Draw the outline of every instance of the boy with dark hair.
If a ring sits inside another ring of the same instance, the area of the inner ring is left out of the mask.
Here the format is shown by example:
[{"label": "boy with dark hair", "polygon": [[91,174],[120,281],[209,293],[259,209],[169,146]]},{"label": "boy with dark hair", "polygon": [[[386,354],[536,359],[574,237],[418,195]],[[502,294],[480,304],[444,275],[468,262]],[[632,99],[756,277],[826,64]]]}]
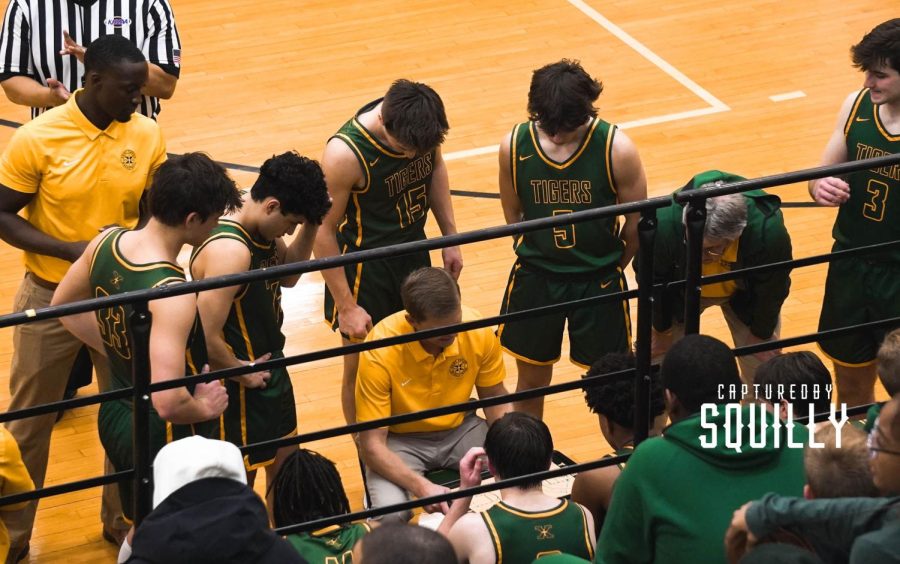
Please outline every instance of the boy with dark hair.
[{"label": "boy with dark hair", "polygon": [[[472,498],[457,499],[438,529],[451,540],[460,562],[474,564],[491,564],[497,562],[530,562],[544,554],[560,552],[589,559],[593,557],[595,537],[591,512],[580,504],[547,496],[543,492],[540,479],[517,486],[500,490],[501,501],[479,514],[467,513]],[[526,413],[511,412],[494,422],[488,431],[483,448],[472,448],[460,462],[460,485],[462,489],[481,485],[481,469],[485,463],[493,476],[500,480],[537,473],[550,469],[553,445],[549,429],[543,422]]]},{"label": "boy with dark hair", "polygon": [[[274,526],[278,528],[294,524],[350,513],[350,506],[341,479],[334,462],[318,453],[304,449],[294,451],[283,463],[272,486],[272,514]],[[342,562],[350,556],[355,544],[378,523],[361,522],[331,526],[313,532],[290,534],[286,538],[298,553],[312,564],[328,564],[335,561]]]},{"label": "boy with dark hair", "polygon": [[[586,386],[584,391],[586,404],[597,417],[602,436],[613,449],[613,454],[606,457],[633,453],[635,392],[633,376],[608,382],[597,382]],[[572,499],[588,508],[594,517],[596,530],[600,529],[611,499],[614,483],[625,466],[624,462],[615,465],[582,472],[576,476],[572,490]],[[631,353],[608,353],[595,362],[584,377],[620,372],[635,368],[635,356]],[[665,405],[658,377],[655,373],[652,380],[649,413],[651,417],[651,435],[657,435],[665,422]]]},{"label": "boy with dark hair", "polygon": [[[185,282],[184,270],[175,263],[184,244],[197,245],[205,239],[223,211],[233,210],[241,205],[239,193],[224,169],[203,153],[190,153],[172,158],[162,165],[154,178],[149,199],[150,218],[146,226],[136,231],[114,226],[95,238],[69,270],[54,295],[52,305]],[[208,369],[206,348],[195,293],[149,301],[149,309],[153,319],[149,345],[150,379],[152,383],[178,379]],[[195,434],[217,439],[219,432],[218,418],[228,403],[227,394],[219,381],[153,392],[149,437],[151,454],[158,452],[166,442]],[[80,340],[107,356],[112,376],[111,389],[132,387],[133,353],[129,318],[134,306],[121,305],[61,318],[63,325]],[[132,401],[130,397],[101,404],[98,420],[100,438],[110,460],[119,472],[133,467],[132,436]],[[131,520],[134,507],[132,480],[119,482],[123,513]]]},{"label": "boy with dark hair", "polygon": [[353,564],[456,564],[457,560],[453,548],[446,538],[428,528],[404,524],[391,524],[380,527],[357,543],[352,560]]},{"label": "boy with dark hair", "polygon": [[[603,87],[576,62],[564,59],[534,71],[528,96],[529,121],[516,125],[501,143],[499,154],[499,188],[505,220],[508,224],[645,199],[646,182],[640,158],[631,140],[614,126],[598,118],[594,105]],[[620,231],[616,216],[526,233],[515,238],[516,262],[511,271],[500,313],[510,313],[540,306],[615,293],[625,289],[624,269],[638,249],[637,228],[639,214],[628,214]],[[559,360],[564,326],[568,324],[571,361],[586,369],[604,353],[631,350],[630,319],[626,301],[615,301],[503,324],[499,331],[502,347],[515,358],[518,371],[518,392],[550,384],[554,364]],[[517,402],[517,409],[542,417],[543,397]]]},{"label": "boy with dark hair", "polygon": [[[193,279],[209,278],[302,261],[309,259],[318,227],[330,207],[330,202],[322,172],[317,162],[291,151],[266,160],[240,211],[233,216],[220,218],[208,239],[194,249],[189,265]],[[301,276],[294,275],[278,279],[258,281],[243,286],[222,288],[201,293],[198,297],[198,306],[204,327],[211,368],[215,370],[243,366],[283,356],[285,338],[282,331],[281,287],[293,287]],[[258,372],[227,380],[225,384],[229,394],[229,406],[223,418],[225,439],[239,446],[286,437],[296,433],[297,423],[293,388],[287,368],[281,367],[268,371]],[[249,484],[253,484],[257,468],[266,467],[267,488],[271,486],[282,460],[295,451],[296,446],[276,449],[257,450],[244,455]],[[291,235],[300,224],[300,234],[289,244],[282,239]]]},{"label": "boy with dark hair", "polygon": [[[900,152],[900,56],[900,17],[878,24],[851,49],[854,65],[865,74],[863,88],[847,96],[840,110],[837,124],[826,146],[821,164],[825,166]],[[900,239],[900,210],[895,199],[887,196],[900,190],[900,182],[895,167],[857,171],[846,176],[816,179],[809,182],[810,196],[821,205],[839,208],[832,233],[835,252]],[[893,317],[900,315],[900,248],[895,247],[883,251],[839,259],[829,264],[818,330],[823,331]],[[839,402],[854,406],[874,402],[877,350],[889,327],[855,332],[819,341],[822,351],[833,361]]]},{"label": "boy with dark hair", "polygon": [[[832,382],[830,373],[818,356],[808,350],[783,354],[771,358],[758,367],[753,383],[758,386],[758,399],[774,406],[780,418],[787,419],[787,405],[791,404],[794,417],[806,417],[809,413],[809,407],[811,403],[816,414],[829,412],[831,405],[831,399],[828,393]],[[804,386],[809,394],[804,398],[800,391]],[[796,395],[791,395],[790,389],[795,391]],[[779,398],[779,390],[785,391]]]},{"label": "boy with dark hair", "polygon": [[[322,163],[333,206],[324,219],[315,243],[315,256],[319,258],[425,239],[424,225],[430,208],[443,235],[456,234],[456,226],[450,196],[449,181],[440,146],[449,127],[442,101],[435,91],[426,85],[402,79],[394,82],[383,98],[367,104],[328,141]],[[402,309],[398,289],[405,276],[417,269],[431,264],[428,251],[368,262],[321,271],[326,283],[324,315],[333,330],[339,329],[345,344],[364,339],[373,326],[386,317]],[[356,422],[354,394],[359,354],[344,354],[341,398],[343,414],[348,423]],[[458,247],[442,248],[443,267],[457,279],[462,268],[462,257]]]},{"label": "boy with dark hair", "polygon": [[[787,448],[788,432],[784,425],[773,429],[774,416],[766,411],[751,421],[749,410],[754,406],[726,405],[720,390],[741,385],[735,356],[727,345],[711,337],[700,335],[688,335],[674,344],[663,362],[661,375],[671,424],[661,436],[648,439],[637,448],[616,482],[610,506],[597,546],[597,561],[609,564],[664,562],[721,563],[725,557],[722,541],[730,514],[745,502],[771,491],[800,496],[803,488],[803,450]],[[806,427],[796,426],[791,433],[795,442],[807,443]],[[715,429],[715,440],[711,436],[710,427]]]}]

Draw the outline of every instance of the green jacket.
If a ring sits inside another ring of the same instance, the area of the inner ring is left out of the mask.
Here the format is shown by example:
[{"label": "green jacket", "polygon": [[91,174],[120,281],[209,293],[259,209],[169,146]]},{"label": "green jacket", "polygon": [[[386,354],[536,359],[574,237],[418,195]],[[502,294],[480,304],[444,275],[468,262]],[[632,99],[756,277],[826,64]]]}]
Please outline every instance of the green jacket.
[{"label": "green jacket", "polygon": [[[737,261],[733,266],[733,270],[792,259],[791,239],[785,227],[780,207],[780,198],[759,189],[743,193],[749,199],[747,224],[739,240]],[[737,287],[729,302],[739,319],[749,327],[752,334],[761,339],[771,338],[777,324],[782,304],[788,295],[790,286],[789,269],[758,274],[752,274],[735,280]],[[658,226],[654,250],[654,283],[666,283],[685,279],[686,259],[685,231],[683,223],[683,206],[674,202],[668,207],[657,210]],[[674,319],[681,323],[684,318],[684,292],[683,287],[655,292],[653,326],[658,331],[669,330]],[[717,171],[709,171],[694,177],[690,183],[675,192],[694,189],[707,182],[721,179],[726,181],[743,180],[743,178]]]},{"label": "green jacket", "polygon": [[785,527],[808,542],[820,558],[829,563],[870,564],[884,564],[900,562],[900,497],[886,498],[850,498],[806,500],[769,494],[751,505],[746,514],[746,520],[749,530],[761,539]]},{"label": "green jacket", "polygon": [[[790,495],[802,495],[804,479],[803,448],[786,448],[788,431],[779,426],[780,449],[774,447],[776,431],[772,426],[775,417],[766,411],[764,429],[756,416],[754,429],[748,426],[750,406],[741,408],[742,426],[731,425],[726,430],[724,410],[719,405],[719,415],[707,418],[706,424],[717,427],[718,442],[714,448],[706,449],[701,446],[701,437],[710,438],[710,431],[702,426],[701,414],[696,414],[667,427],[662,437],[648,439],[639,445],[616,482],[611,503],[597,545],[595,562],[610,564],[673,563],[720,564],[725,561],[723,538],[734,511],[745,503],[772,491]],[[794,426],[793,439],[796,443],[808,443],[807,427]],[[725,432],[733,439],[741,438],[741,450],[725,447]],[[758,444],[765,438],[765,447],[749,447],[751,437]]]}]

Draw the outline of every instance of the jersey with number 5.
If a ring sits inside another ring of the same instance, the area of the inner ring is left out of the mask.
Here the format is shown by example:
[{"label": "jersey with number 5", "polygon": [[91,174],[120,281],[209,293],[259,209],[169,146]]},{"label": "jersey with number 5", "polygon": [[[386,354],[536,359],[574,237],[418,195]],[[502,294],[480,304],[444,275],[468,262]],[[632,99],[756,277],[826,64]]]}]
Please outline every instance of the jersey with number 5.
[{"label": "jersey with number 5", "polygon": [[[510,150],[512,182],[520,201],[524,221],[613,205],[618,203],[611,161],[611,153],[616,127],[594,117],[576,151],[564,162],[553,161],[543,150],[538,140],[538,130],[534,122],[527,122],[516,125],[513,130]],[[616,216],[525,233],[516,240],[515,250],[521,261],[537,267],[556,272],[588,272],[600,270],[619,263],[625,245],[618,236],[618,224]]]},{"label": "jersey with number 5", "polygon": [[[900,239],[900,164],[871,170],[858,171],[849,175],[850,199],[840,207],[833,231],[833,237],[840,248],[858,247]],[[857,96],[844,128],[848,160],[858,160],[900,153],[900,132],[893,134],[887,131],[879,116],[878,106],[872,103],[868,89],[863,89]],[[900,249],[894,248],[878,256],[891,260],[900,260]]]},{"label": "jersey with number 5", "polygon": [[359,115],[374,108],[382,99],[378,99],[368,104],[359,110],[354,118],[345,123],[333,137],[344,141],[355,155],[363,174],[363,185],[353,187],[347,203],[345,217],[338,227],[337,239],[342,253],[360,249],[368,249],[425,239],[424,227],[429,207],[429,196],[436,155],[435,151],[412,158],[406,158],[381,142],[356,119]]}]

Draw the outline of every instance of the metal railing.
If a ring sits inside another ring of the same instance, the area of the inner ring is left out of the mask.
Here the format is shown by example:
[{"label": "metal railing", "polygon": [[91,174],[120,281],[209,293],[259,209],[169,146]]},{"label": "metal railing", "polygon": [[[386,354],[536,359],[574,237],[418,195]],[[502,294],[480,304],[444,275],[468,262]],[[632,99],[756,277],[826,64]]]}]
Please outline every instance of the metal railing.
[{"label": "metal railing", "polygon": [[[0,316],[0,328],[127,304],[132,305],[131,326],[134,355],[133,387],[1,413],[0,422],[131,397],[134,404],[134,469],[12,495],[0,497],[0,505],[52,496],[129,479],[135,482],[135,524],[150,511],[152,495],[150,443],[147,439],[151,393],[158,391],[443,335],[610,301],[637,298],[636,369],[594,376],[517,393],[317,431],[240,447],[243,452],[298,444],[425,418],[573,390],[611,380],[630,377],[635,379],[635,444],[648,437],[651,372],[651,316],[654,290],[685,286],[685,333],[697,333],[699,327],[701,285],[738,278],[748,273],[797,268],[874,252],[899,245],[898,241],[744,269],[709,277],[702,277],[700,267],[706,198],[898,164],[900,155],[887,156],[741,181],[623,204],[354,253],[128,293]],[[148,303],[153,300],[338,267],[356,263],[511,236],[533,231],[631,213],[640,213],[638,289],[496,316],[451,326],[271,360],[251,366],[227,369],[155,384],[150,383],[149,332],[152,321]],[[686,204],[687,271],[684,280],[654,286],[653,268],[657,210],[674,202]],[[539,478],[543,479],[616,464],[626,459],[628,455],[583,463],[461,491],[282,528],[281,533],[297,532],[360,518],[384,514],[507,487]],[[900,317],[783,339],[735,349],[738,356],[816,341],[823,336],[837,336],[868,328],[882,328],[900,325]],[[847,411],[852,414],[862,412],[869,406],[858,406]]]}]

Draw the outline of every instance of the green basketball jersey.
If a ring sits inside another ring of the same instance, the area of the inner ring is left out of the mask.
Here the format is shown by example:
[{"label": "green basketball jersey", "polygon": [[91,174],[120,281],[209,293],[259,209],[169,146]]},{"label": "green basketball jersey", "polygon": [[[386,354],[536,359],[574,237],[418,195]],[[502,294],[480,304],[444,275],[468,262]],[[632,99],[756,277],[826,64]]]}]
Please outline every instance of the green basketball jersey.
[{"label": "green basketball jersey", "polygon": [[304,557],[310,564],[352,564],[352,548],[364,535],[371,531],[370,525],[363,523],[355,523],[342,526],[335,525],[312,533],[304,533],[288,535],[286,539],[300,555]]},{"label": "green basketball jersey", "polygon": [[562,499],[558,507],[547,511],[531,512],[516,509],[500,501],[489,509],[480,513],[489,531],[495,550],[497,564],[510,563],[531,562],[537,558],[551,554],[564,553],[591,560],[594,553],[584,512],[578,505]]},{"label": "green basketball jersey", "polygon": [[353,188],[347,203],[345,216],[338,228],[337,239],[342,252],[379,247],[424,239],[424,227],[429,206],[429,196],[436,155],[435,151],[409,159],[397,153],[382,143],[358,121],[358,116],[375,107],[382,99],[367,104],[332,137],[340,139],[349,146],[355,155],[363,172],[364,182],[363,186]]},{"label": "green basketball jersey", "polygon": [[[136,264],[129,261],[119,251],[119,239],[126,229],[113,229],[103,238],[95,250],[90,267],[90,280],[96,297],[100,297],[147,289],[185,281],[184,271],[178,265],[168,262],[158,262],[146,264]],[[132,386],[132,364],[133,358],[128,321],[133,309],[131,305],[120,305],[96,311],[96,316],[110,364],[113,390]],[[197,314],[185,350],[186,374],[191,375],[198,374],[208,359],[202,327]]]},{"label": "green basketball jersey", "polygon": [[[283,350],[285,338],[281,331],[283,316],[280,284],[279,280],[266,280],[245,285],[235,296],[224,327],[225,340],[237,358],[244,360],[252,360],[266,353],[277,353]],[[274,241],[264,241],[253,238],[239,222],[221,218],[209,238],[193,250],[191,264],[199,252],[212,241],[220,239],[231,239],[239,241],[247,247],[251,255],[250,270],[272,267],[278,264],[277,249]]]},{"label": "green basketball jersey", "polygon": [[[833,232],[833,237],[840,248],[858,247],[900,239],[900,164],[873,170],[860,171],[849,174],[850,195],[849,200],[840,206]],[[900,133],[892,134],[887,131],[880,119],[877,105],[872,103],[868,89],[862,89],[856,99],[844,128],[848,160],[858,160],[892,154],[900,153]],[[900,249],[896,248],[879,254],[877,258],[900,261]],[[877,255],[866,255],[873,258]]]},{"label": "green basketball jersey", "polygon": [[[531,220],[617,204],[617,195],[612,173],[611,155],[615,126],[595,118],[591,122],[579,147],[566,162],[556,162],[543,151],[538,140],[537,127],[533,121],[519,124],[513,128],[510,156],[511,160],[512,182],[520,201],[524,220]],[[613,217],[524,233],[516,240],[515,251],[522,262],[554,272],[590,272],[618,264],[625,244],[618,236],[617,218]]]}]

